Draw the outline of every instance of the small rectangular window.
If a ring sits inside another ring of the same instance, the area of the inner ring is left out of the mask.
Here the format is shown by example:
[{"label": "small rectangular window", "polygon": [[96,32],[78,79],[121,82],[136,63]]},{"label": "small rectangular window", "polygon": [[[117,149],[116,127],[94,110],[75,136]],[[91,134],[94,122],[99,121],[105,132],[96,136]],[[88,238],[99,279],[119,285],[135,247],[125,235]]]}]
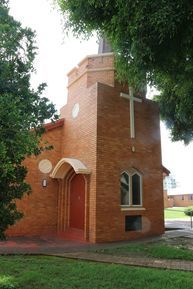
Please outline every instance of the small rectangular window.
[{"label": "small rectangular window", "polygon": [[141,231],[142,229],[142,216],[140,215],[135,215],[133,216],[125,216],[125,231]]}]

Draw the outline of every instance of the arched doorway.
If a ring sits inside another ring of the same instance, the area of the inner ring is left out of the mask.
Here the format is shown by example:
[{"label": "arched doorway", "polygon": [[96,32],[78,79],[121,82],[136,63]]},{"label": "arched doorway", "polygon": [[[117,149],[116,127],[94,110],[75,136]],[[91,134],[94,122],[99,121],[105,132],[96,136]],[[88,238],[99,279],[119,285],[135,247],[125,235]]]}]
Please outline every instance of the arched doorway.
[{"label": "arched doorway", "polygon": [[65,239],[88,240],[88,226],[89,222],[88,201],[88,176],[91,172],[80,160],[69,158],[62,158],[56,165],[51,174],[50,177],[57,179],[59,183],[58,200],[58,207],[57,230],[57,234]]},{"label": "arched doorway", "polygon": [[70,194],[69,199],[70,197],[69,217],[69,226],[71,229],[75,229],[84,230],[85,218],[85,181],[83,175],[77,174],[76,173],[71,180],[70,185]]}]

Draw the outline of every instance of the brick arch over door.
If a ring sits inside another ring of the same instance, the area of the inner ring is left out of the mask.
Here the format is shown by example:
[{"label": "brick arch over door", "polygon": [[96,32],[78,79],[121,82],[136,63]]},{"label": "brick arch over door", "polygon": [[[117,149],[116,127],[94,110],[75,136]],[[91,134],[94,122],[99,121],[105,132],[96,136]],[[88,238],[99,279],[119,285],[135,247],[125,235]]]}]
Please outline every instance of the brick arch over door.
[{"label": "brick arch over door", "polygon": [[71,169],[72,167],[76,174],[90,174],[91,172],[80,160],[72,158],[62,158],[56,165],[51,174],[50,177],[60,179],[64,179],[65,177]]}]

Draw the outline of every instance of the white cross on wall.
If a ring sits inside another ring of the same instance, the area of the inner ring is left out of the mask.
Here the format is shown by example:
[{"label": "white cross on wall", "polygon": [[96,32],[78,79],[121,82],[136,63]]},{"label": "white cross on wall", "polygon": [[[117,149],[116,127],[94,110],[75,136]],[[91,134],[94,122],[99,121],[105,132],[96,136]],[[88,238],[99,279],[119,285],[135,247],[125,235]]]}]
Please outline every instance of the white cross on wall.
[{"label": "white cross on wall", "polygon": [[131,138],[135,138],[135,126],[134,109],[134,101],[141,102],[142,102],[142,99],[134,97],[133,89],[131,86],[129,89],[129,94],[124,93],[120,93],[121,98],[122,97],[130,100],[130,134]]}]

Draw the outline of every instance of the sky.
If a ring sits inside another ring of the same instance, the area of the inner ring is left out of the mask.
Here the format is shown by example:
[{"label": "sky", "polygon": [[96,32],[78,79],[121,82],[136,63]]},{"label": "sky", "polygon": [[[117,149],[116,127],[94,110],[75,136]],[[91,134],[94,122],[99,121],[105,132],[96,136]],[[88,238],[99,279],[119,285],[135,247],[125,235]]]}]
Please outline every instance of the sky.
[{"label": "sky", "polygon": [[[94,37],[88,41],[84,41],[81,39],[75,39],[71,34],[67,35],[67,31],[64,30],[63,19],[59,11],[53,7],[53,0],[10,0],[10,14],[16,19],[20,21],[23,25],[31,28],[36,31],[36,44],[38,48],[38,53],[34,65],[37,73],[32,76],[32,86],[37,87],[37,85],[43,82],[46,82],[48,86],[44,94],[47,97],[55,104],[58,109],[66,103],[67,99],[67,73],[83,59],[87,55],[93,54],[97,53],[98,46],[96,38]],[[193,187],[192,183],[193,175],[193,143],[185,147],[182,142],[171,143],[169,133],[162,122],[161,127],[162,149],[162,162],[164,166],[168,168],[175,177],[179,186],[178,193],[193,193]]]}]

